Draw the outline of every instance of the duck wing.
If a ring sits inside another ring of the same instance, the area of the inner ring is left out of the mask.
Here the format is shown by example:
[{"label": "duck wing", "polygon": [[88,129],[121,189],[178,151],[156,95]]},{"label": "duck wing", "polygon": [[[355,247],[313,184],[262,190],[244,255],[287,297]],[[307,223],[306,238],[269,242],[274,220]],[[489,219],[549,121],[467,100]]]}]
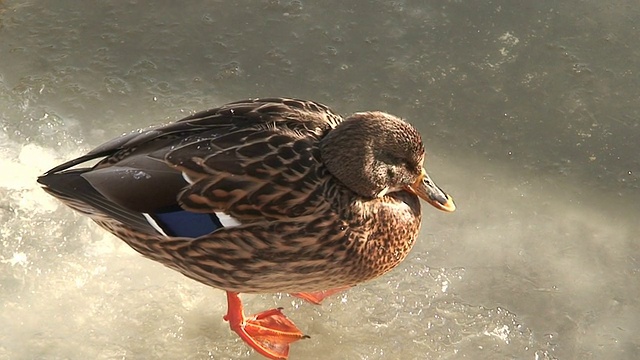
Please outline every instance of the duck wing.
[{"label": "duck wing", "polygon": [[[57,166],[45,173],[38,181],[46,187],[50,193],[83,202],[106,215],[117,215],[120,220],[128,218],[126,212],[139,228],[141,213],[155,213],[178,207],[191,212],[200,213],[224,212],[241,221],[247,221],[298,216],[309,211],[320,199],[319,179],[327,176],[319,158],[317,141],[340,122],[342,118],[323,105],[308,101],[279,98],[267,98],[235,102],[213,109],[197,113],[174,123],[122,136],[99,146],[85,155]],[[92,160],[100,160],[95,166],[82,168],[75,167]]]}]

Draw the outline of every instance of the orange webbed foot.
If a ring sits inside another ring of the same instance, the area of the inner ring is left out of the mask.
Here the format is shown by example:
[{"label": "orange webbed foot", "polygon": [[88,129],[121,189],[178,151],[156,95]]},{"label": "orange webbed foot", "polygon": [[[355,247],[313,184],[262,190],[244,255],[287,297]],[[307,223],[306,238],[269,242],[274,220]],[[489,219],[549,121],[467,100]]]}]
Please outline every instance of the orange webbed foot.
[{"label": "orange webbed foot", "polygon": [[307,292],[291,293],[290,295],[294,296],[319,306],[323,300],[328,297],[332,295],[348,289],[351,287],[346,285],[345,287],[341,287],[333,289],[326,290],[315,292]]},{"label": "orange webbed foot", "polygon": [[287,359],[289,351],[289,344],[301,339],[308,337],[299,330],[292,321],[287,318],[281,311],[281,309],[271,309],[246,318],[244,317],[242,304],[237,293],[227,291],[228,311],[224,318],[229,324],[231,329],[238,334],[243,341],[262,355],[270,359],[277,360],[282,360]]}]

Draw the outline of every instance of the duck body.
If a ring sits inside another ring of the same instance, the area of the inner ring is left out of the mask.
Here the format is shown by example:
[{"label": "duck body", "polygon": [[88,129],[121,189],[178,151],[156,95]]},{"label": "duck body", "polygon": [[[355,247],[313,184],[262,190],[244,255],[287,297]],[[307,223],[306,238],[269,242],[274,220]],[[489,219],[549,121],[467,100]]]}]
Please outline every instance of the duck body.
[{"label": "duck body", "polygon": [[[234,293],[314,292],[347,287],[375,278],[394,268],[406,257],[416,240],[421,222],[420,196],[442,210],[453,210],[451,199],[432,183],[423,169],[424,150],[416,132],[405,139],[397,140],[409,125],[382,112],[359,113],[345,120],[322,104],[295,99],[267,98],[236,102],[195,114],[173,123],[126,135],[108,142],[85,155],[53,168],[38,179],[46,191],[77,211],[85,214],[143,255],[204,284]],[[241,335],[244,340],[268,358],[286,358],[289,348],[263,352]],[[399,141],[410,143],[409,149],[384,150]],[[388,127],[392,134],[388,140],[379,140],[383,134],[369,134]],[[400,121],[395,129],[387,124],[375,126],[376,116],[383,123]],[[84,163],[97,159],[98,163],[90,167],[81,167]]]}]

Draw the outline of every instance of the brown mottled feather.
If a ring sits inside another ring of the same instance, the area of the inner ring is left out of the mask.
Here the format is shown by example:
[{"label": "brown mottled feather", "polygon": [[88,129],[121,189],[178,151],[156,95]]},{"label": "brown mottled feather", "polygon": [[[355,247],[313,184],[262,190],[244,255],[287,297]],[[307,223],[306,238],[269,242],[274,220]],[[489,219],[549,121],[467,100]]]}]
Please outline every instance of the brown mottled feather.
[{"label": "brown mottled feather", "polygon": [[[420,224],[420,203],[415,194],[394,189],[381,197],[362,196],[337,179],[325,166],[320,141],[344,120],[322,104],[293,99],[271,98],[242,101],[192,115],[174,123],[116,139],[101,146],[84,156],[54,168],[39,179],[47,191],[75,209],[87,215],[142,254],[205,284],[225,290],[248,293],[275,292],[309,292],[353,285],[376,277],[392,269],[404,259],[415,242]],[[143,214],[173,204],[194,212],[225,212],[240,221],[239,226],[222,228],[198,238],[165,237],[146,222]],[[423,151],[419,134],[417,138],[416,155],[401,166],[421,166]],[[93,158],[104,158],[92,168],[69,169]]]}]

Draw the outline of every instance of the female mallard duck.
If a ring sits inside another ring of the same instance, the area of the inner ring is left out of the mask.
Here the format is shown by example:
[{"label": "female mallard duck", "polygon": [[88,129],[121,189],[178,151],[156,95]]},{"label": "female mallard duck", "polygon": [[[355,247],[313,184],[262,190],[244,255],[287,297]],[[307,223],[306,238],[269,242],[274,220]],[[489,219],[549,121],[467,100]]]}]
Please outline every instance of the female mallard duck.
[{"label": "female mallard duck", "polygon": [[[421,137],[414,127],[394,116],[381,112],[364,112],[353,114],[345,120],[325,106],[314,102],[293,99],[270,98],[235,102],[190,116],[174,123],[119,137],[78,158],[53,168],[38,179],[46,191],[74,209],[87,215],[140,253],[196,280],[227,292],[228,312],[224,318],[245,342],[264,356],[273,359],[287,359],[290,343],[305,337],[278,308],[245,318],[238,293],[288,292],[317,303],[334,292],[377,277],[396,267],[406,256],[416,240],[421,220],[419,197],[440,210],[453,211],[455,207],[452,199],[433,183],[422,166],[425,155]],[[101,159],[94,167],[73,167],[94,159]]]}]

